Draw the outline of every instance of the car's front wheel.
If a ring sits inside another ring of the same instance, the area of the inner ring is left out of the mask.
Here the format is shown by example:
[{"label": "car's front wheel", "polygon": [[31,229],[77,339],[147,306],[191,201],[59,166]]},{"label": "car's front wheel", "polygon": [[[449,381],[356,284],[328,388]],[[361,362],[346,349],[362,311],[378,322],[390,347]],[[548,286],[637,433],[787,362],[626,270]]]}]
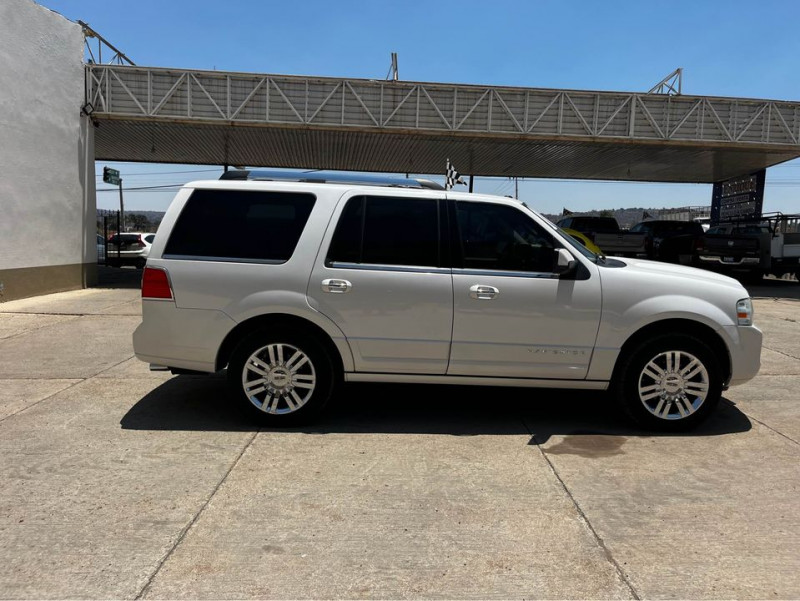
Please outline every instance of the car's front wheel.
[{"label": "car's front wheel", "polygon": [[228,380],[232,393],[242,409],[263,424],[271,426],[290,426],[309,421],[323,409],[332,395],[335,374],[332,361],[324,347],[312,336],[282,328],[276,328],[257,332],[244,339],[233,352],[228,367]]},{"label": "car's front wheel", "polygon": [[640,425],[648,429],[667,431],[691,430],[711,414],[721,398],[723,374],[718,361],[710,346],[698,338],[682,334],[664,334],[644,342],[627,352],[617,373],[613,391],[624,412]]}]

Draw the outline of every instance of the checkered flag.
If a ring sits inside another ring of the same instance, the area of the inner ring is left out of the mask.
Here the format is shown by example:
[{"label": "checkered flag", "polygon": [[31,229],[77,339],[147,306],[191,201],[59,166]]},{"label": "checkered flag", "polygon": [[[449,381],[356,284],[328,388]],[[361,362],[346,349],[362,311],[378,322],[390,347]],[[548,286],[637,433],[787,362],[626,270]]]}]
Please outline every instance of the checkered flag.
[{"label": "checkered flag", "polygon": [[449,157],[447,160],[445,189],[448,190],[452,189],[455,184],[458,183],[463,185],[467,185],[463,180],[458,172],[451,163]]}]

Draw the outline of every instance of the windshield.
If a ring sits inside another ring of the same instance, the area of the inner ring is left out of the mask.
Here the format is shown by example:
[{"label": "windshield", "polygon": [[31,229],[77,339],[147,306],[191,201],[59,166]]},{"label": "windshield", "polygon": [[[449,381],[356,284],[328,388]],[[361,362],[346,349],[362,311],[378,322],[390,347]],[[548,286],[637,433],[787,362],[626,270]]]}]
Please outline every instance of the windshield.
[{"label": "windshield", "polygon": [[[596,263],[600,256],[586,248],[581,242],[569,234],[562,228],[558,226],[548,219],[539,213],[536,213],[539,218],[548,226],[562,235],[571,246],[581,254],[590,260]],[[525,203],[521,203],[527,208],[532,211]]]},{"label": "windshield", "polygon": [[585,257],[595,262],[597,261],[598,255],[587,248],[584,245],[580,240],[574,237],[561,228],[557,228],[560,234],[565,237],[568,242]]}]

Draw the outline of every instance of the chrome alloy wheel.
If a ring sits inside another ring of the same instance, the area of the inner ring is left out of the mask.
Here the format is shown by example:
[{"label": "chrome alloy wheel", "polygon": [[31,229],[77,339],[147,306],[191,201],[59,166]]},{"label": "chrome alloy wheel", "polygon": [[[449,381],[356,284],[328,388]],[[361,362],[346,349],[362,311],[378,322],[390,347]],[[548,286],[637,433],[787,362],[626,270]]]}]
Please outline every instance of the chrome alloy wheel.
[{"label": "chrome alloy wheel", "polygon": [[251,403],[260,410],[270,414],[286,414],[296,411],[306,404],[313,394],[317,379],[313,364],[307,355],[296,347],[287,344],[275,343],[260,348],[253,352],[247,360],[242,371],[242,386]]},{"label": "chrome alloy wheel", "polygon": [[688,352],[675,350],[660,353],[645,365],[638,379],[638,392],[640,400],[649,412],[660,419],[677,420],[685,418],[696,412],[704,402],[709,392],[709,375],[706,368],[698,358]]}]

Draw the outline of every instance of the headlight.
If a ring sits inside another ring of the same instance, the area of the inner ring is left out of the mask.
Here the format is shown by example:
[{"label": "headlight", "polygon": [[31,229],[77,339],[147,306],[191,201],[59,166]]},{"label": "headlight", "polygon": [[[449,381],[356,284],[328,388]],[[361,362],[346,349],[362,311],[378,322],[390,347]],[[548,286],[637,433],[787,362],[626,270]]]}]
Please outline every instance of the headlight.
[{"label": "headlight", "polygon": [[753,308],[751,298],[745,298],[737,301],[736,308],[737,317],[739,326],[751,326],[753,323]]}]

